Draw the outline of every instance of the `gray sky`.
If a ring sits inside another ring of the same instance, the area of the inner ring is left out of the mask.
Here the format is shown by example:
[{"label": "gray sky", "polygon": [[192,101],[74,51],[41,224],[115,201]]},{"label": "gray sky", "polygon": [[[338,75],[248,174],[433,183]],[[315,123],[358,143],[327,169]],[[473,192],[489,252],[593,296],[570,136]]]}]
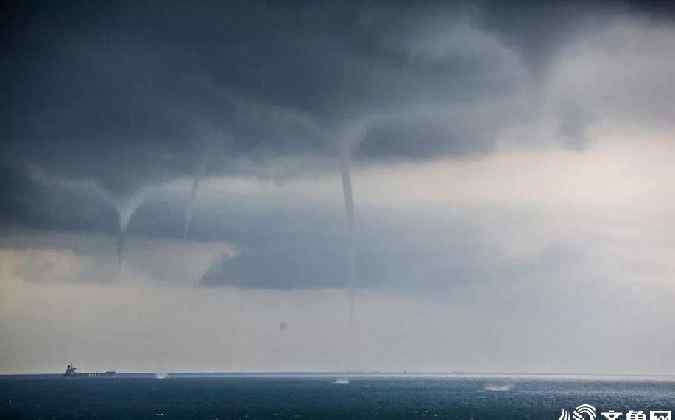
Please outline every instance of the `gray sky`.
[{"label": "gray sky", "polygon": [[[670,10],[642,3],[590,3],[583,8],[525,2],[511,9],[492,2],[414,5],[381,2],[269,4],[265,2],[158,6],[139,2],[111,5],[76,4],[63,8],[37,2],[13,11],[3,33],[3,77],[9,88],[9,107],[1,118],[7,128],[0,155],[2,178],[0,209],[0,372],[57,371],[69,360],[84,369],[153,370],[385,370],[640,373],[675,373],[674,259],[675,231],[668,222],[675,209],[672,181],[675,177],[674,109],[675,29]],[[348,324],[349,242],[339,169],[340,154],[350,156],[356,207],[356,323]],[[121,273],[116,256],[120,215],[129,217]]]}]

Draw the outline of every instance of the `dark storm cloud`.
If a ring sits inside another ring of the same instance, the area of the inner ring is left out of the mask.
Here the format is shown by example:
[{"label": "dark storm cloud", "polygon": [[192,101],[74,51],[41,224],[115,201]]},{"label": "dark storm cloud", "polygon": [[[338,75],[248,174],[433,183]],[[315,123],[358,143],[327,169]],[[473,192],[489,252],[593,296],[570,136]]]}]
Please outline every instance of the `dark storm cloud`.
[{"label": "dark storm cloud", "polygon": [[[411,4],[392,2],[204,2],[199,4],[138,2],[23,3],[8,16],[3,32],[3,79],[9,90],[1,122],[7,128],[0,157],[4,178],[1,209],[3,221],[45,228],[112,230],[116,227],[113,202],[131,199],[172,181],[194,177],[203,170],[209,176],[230,177],[243,175],[278,179],[336,169],[335,157],[340,148],[348,148],[361,164],[483,154],[494,149],[502,129],[539,119],[546,102],[545,84],[560,53],[601,22],[617,16],[671,16],[652,4],[595,2],[573,7],[567,2],[472,2]],[[230,239],[244,250],[238,258],[224,260],[204,277],[203,284],[237,283],[282,288],[256,260],[263,259],[284,274],[278,281],[307,286],[320,277],[326,287],[343,282],[344,238],[329,232],[272,235],[274,224],[260,223],[261,210],[254,206],[232,213],[221,209],[205,218],[211,222],[221,217],[240,225],[217,229],[196,222],[193,239]],[[403,243],[413,234],[397,232],[364,239],[359,269],[370,279],[388,278],[386,260],[410,261],[400,267],[438,266],[467,278],[491,276],[465,249],[448,248],[463,258],[445,264],[441,255],[416,265],[422,258],[411,250],[382,249],[381,242]],[[130,228],[148,235],[181,236],[184,200],[175,196],[140,200]],[[595,115],[579,99],[562,94],[552,99],[557,133],[565,147],[583,150]],[[330,225],[343,216],[331,214]],[[235,204],[237,195],[226,197]]]},{"label": "dark storm cloud", "polygon": [[[5,35],[9,46],[3,58],[7,65],[6,81],[10,87],[9,138],[3,153],[4,160],[36,163],[62,177],[94,179],[107,189],[123,194],[144,184],[161,182],[193,173],[208,142],[213,158],[212,171],[236,170],[231,159],[242,155],[265,159],[286,155],[333,152],[335,128],[374,114],[394,116],[380,119],[363,153],[367,157],[420,155],[427,156],[488,150],[494,134],[454,128],[449,134],[444,130],[453,124],[440,125],[410,116],[435,107],[440,111],[459,102],[481,102],[511,92],[524,82],[522,74],[512,74],[512,64],[497,43],[475,29],[483,27],[514,40],[522,56],[551,50],[568,29],[567,20],[533,37],[558,8],[528,7],[507,8],[490,3],[418,6],[354,2],[343,5],[332,3],[203,3],[193,6],[177,3],[122,2],[113,4],[73,3],[65,8],[42,2],[18,8]],[[425,139],[419,150],[412,146],[420,129]]]}]

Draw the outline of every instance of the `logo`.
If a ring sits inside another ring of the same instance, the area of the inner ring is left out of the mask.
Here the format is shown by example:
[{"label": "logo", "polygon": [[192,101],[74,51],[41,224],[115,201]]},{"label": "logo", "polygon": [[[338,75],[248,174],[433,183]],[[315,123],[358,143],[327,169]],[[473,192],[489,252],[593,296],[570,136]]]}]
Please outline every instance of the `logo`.
[{"label": "logo", "polygon": [[650,411],[650,420],[671,420],[671,411]]},{"label": "logo", "polygon": [[582,404],[575,408],[570,417],[570,413],[564,409],[561,410],[561,414],[558,420],[596,420],[596,408],[588,404]]},{"label": "logo", "polygon": [[[649,418],[647,418],[646,411],[640,410],[630,410],[624,413],[624,412],[612,410],[600,412],[602,418],[609,420],[672,420],[672,412],[664,410],[649,411]],[[564,409],[561,410],[561,414],[558,420],[595,420],[597,416],[596,412],[596,408],[588,404],[582,404],[575,408],[571,413]]]}]

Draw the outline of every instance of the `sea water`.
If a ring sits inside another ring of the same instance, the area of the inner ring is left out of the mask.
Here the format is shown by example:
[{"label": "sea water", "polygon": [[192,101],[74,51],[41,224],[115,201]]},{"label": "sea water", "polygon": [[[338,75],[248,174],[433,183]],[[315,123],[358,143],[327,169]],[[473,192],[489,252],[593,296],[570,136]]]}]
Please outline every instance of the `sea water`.
[{"label": "sea water", "polygon": [[648,419],[650,410],[675,410],[675,382],[671,379],[522,377],[388,376],[351,376],[348,384],[335,384],[336,377],[325,376],[227,375],[171,375],[160,381],[151,375],[134,377],[125,375],[109,378],[68,378],[44,375],[40,376],[0,376],[0,419],[202,419],[207,420],[244,419],[248,420],[263,419],[437,419],[490,420],[518,419],[557,420],[563,408],[570,412],[580,404],[589,404],[597,408],[598,418],[604,419],[599,413],[608,410],[626,412],[630,410],[643,411]]}]

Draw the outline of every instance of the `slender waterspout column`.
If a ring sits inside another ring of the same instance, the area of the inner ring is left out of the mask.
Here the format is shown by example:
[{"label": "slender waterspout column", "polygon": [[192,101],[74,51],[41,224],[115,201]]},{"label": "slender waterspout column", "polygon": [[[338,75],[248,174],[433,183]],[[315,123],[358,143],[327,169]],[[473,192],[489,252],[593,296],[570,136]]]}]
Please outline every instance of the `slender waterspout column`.
[{"label": "slender waterspout column", "polygon": [[117,241],[117,249],[118,271],[122,272],[124,264],[124,260],[126,245],[126,235],[130,221],[133,215],[143,202],[144,198],[144,191],[139,191],[125,198],[116,200],[116,208],[118,215],[119,227]]},{"label": "slender waterspout column", "polygon": [[351,165],[349,151],[341,152],[340,163],[342,183],[347,222],[348,272],[347,286],[349,295],[349,320],[350,326],[353,322],[354,312],[354,297],[356,253],[355,246],[355,220],[354,201],[351,177]]},{"label": "slender waterspout column", "polygon": [[347,225],[347,239],[348,267],[346,284],[349,296],[349,323],[351,328],[354,318],[355,300],[356,274],[356,220],[354,194],[352,184],[352,153],[364,139],[366,130],[367,122],[364,120],[356,120],[342,127],[339,132],[339,155],[342,184]]},{"label": "slender waterspout column", "polygon": [[194,177],[188,201],[186,205],[185,218],[184,223],[183,238],[187,239],[193,217],[194,206],[196,201],[197,194],[199,189],[200,183],[206,172],[207,163],[208,159],[208,154],[205,155],[200,164]]}]

